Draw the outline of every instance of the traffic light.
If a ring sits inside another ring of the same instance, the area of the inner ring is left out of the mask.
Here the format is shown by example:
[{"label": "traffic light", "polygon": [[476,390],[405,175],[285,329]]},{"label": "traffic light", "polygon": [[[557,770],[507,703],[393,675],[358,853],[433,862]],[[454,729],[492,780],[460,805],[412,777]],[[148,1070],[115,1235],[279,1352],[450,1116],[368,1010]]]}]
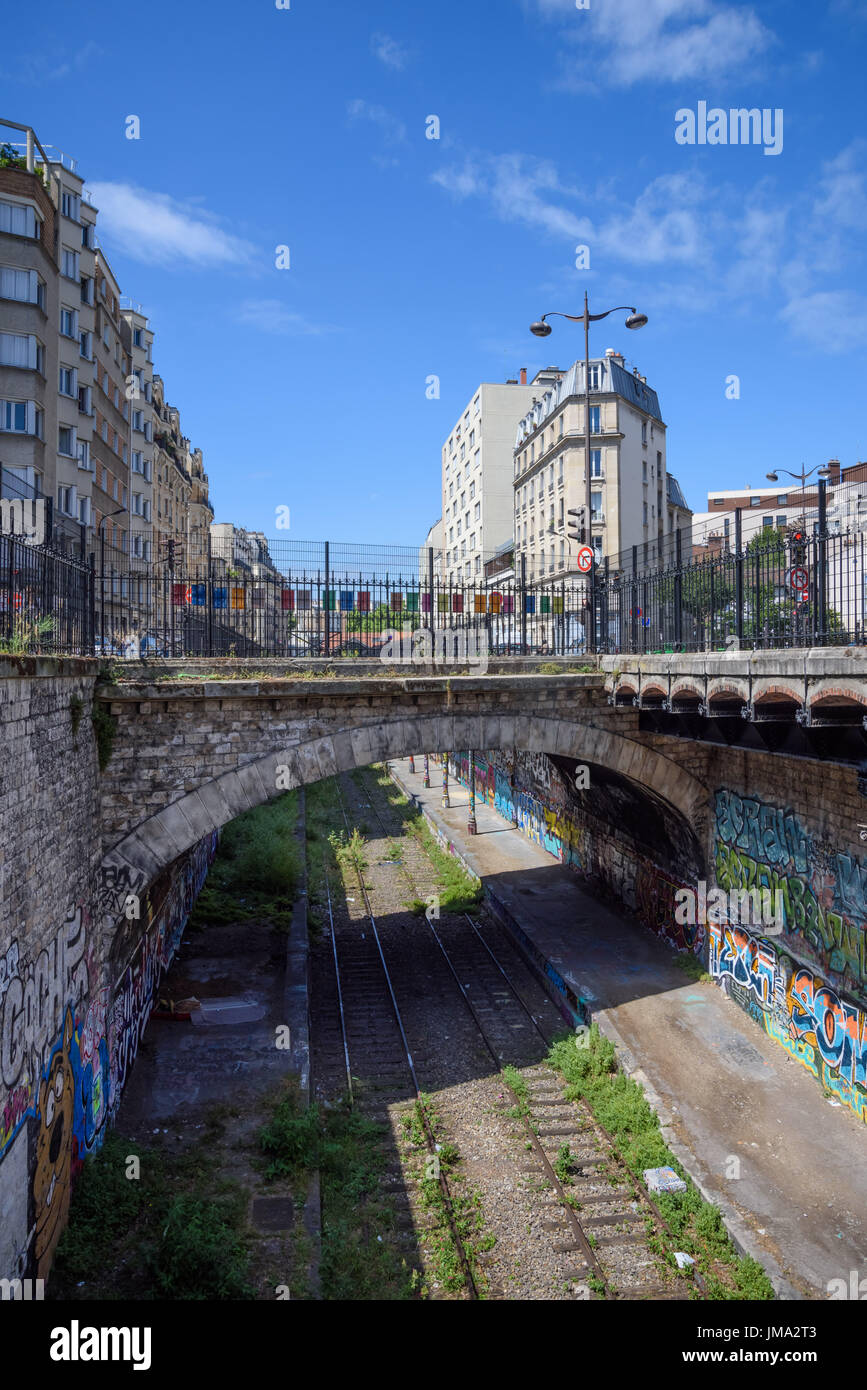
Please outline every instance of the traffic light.
[{"label": "traffic light", "polygon": [[587,543],[587,520],[586,515],[587,509],[585,505],[577,509],[569,509],[568,516],[577,518],[575,522],[569,524],[569,528],[568,532],[569,538],[578,542],[583,545]]},{"label": "traffic light", "polygon": [[792,567],[803,567],[806,562],[806,536],[800,528],[796,528],[789,532],[790,546],[790,557]]}]

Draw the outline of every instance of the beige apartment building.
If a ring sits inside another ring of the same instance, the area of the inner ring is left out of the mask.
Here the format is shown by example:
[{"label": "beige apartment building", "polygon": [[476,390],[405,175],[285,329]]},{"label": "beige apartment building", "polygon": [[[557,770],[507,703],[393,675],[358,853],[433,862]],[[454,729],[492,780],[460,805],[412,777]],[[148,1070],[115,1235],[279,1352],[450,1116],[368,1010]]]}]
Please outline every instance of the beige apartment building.
[{"label": "beige apartment building", "polygon": [[512,471],[515,430],[520,419],[541,395],[559,380],[560,370],[555,367],[542,370],[528,385],[524,368],[519,377],[503,383],[481,383],[456,422],[442,448],[442,573],[444,582],[452,586],[483,582],[484,557],[511,539],[513,514]]},{"label": "beige apartment building", "polygon": [[126,390],[130,414],[129,485],[129,549],[131,568],[138,571],[153,560],[153,458],[154,450],[153,393],[153,347],[154,335],[142,306],[127,300],[121,300],[122,337],[129,363]]},{"label": "beige apartment building", "polygon": [[[666,430],[656,393],[637,371],[627,372],[622,355],[609,348],[604,357],[590,361],[591,503],[591,543],[598,563],[606,556],[613,567],[635,547],[638,565],[652,564],[677,531],[689,530],[692,515],[675,479],[668,473],[666,461]],[[513,515],[516,569],[523,555],[528,583],[575,574],[576,543],[569,540],[570,510],[585,507],[585,363],[580,360],[546,387],[520,421],[514,446]]]}]

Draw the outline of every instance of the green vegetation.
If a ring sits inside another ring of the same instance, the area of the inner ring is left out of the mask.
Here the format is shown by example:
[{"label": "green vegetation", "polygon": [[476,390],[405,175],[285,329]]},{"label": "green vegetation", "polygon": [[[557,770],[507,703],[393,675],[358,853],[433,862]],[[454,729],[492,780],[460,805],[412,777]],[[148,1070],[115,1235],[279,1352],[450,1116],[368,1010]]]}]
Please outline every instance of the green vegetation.
[{"label": "green vegetation", "polygon": [[72,726],[73,742],[77,740],[77,734],[84,708],[84,701],[81,695],[76,692],[70,697],[70,709]]},{"label": "green vegetation", "polygon": [[[485,1232],[480,1191],[468,1184],[458,1169],[460,1154],[452,1143],[440,1142],[440,1118],[429,1096],[421,1096],[416,1102],[410,1118],[409,1136],[414,1148],[421,1153],[423,1166],[419,1179],[421,1201],[431,1220],[424,1233],[427,1273],[422,1292],[429,1296],[433,1284],[438,1284],[450,1293],[465,1289],[466,1279],[458,1245],[459,1241],[480,1297],[485,1293],[477,1261],[478,1254],[493,1247],[496,1237]],[[437,1145],[436,1159],[429,1152],[424,1124],[425,1119]],[[440,1175],[445,1178],[448,1189],[448,1200],[440,1180]]]},{"label": "green vegetation", "polygon": [[672,960],[675,967],[681,970],[693,980],[699,983],[712,982],[712,978],[705,970],[699,958],[693,952],[678,952]]},{"label": "green vegetation", "polygon": [[11,636],[0,638],[0,654],[9,655],[23,655],[40,652],[43,639],[54,631],[54,619],[50,617],[43,617],[38,619],[28,620],[13,619],[15,626]]},{"label": "green vegetation", "polygon": [[91,718],[96,742],[99,770],[104,772],[109,762],[112,754],[117,728],[117,721],[102,702],[94,700],[91,712]]},{"label": "green vegetation", "polygon": [[543,662],[538,668],[538,673],[549,675],[563,674],[565,668],[560,664],[553,662]]},{"label": "green vegetation", "polygon": [[[170,1298],[186,1300],[251,1299],[256,1295],[248,1281],[249,1261],[244,1223],[246,1195],[239,1185],[218,1177],[216,1163],[206,1155],[212,1138],[207,1133],[195,1150],[171,1156],[157,1150],[145,1150],[113,1132],[96,1155],[87,1158],[76,1184],[69,1224],[61,1237],[49,1285],[49,1297],[59,1299]],[[140,1160],[140,1178],[127,1177],[131,1148]]]},{"label": "green vegetation", "polygon": [[[436,889],[442,912],[476,912],[483,898],[482,884],[465,871],[457,858],[443,850],[430,831],[422,813],[413,809],[406,798],[398,789],[383,766],[377,765],[372,769],[365,769],[360,775],[361,779],[374,778],[376,786],[389,804],[395,817],[400,821],[402,832],[414,835],[431,863],[436,875]],[[367,784],[363,779],[359,784],[363,786]]]},{"label": "green vegetation", "polygon": [[649,1167],[670,1166],[687,1184],[686,1192],[657,1194],[655,1200],[674,1234],[674,1244],[666,1234],[661,1241],[651,1238],[650,1244],[673,1268],[675,1248],[691,1255],[704,1277],[711,1299],[774,1299],[773,1289],[762,1267],[750,1257],[738,1257],[724,1226],[720,1210],[703,1199],[662,1138],[658,1118],[637,1083],[618,1070],[614,1046],[600,1034],[596,1024],[591,1026],[588,1046],[577,1048],[571,1035],[553,1044],[547,1061],[567,1080],[567,1095],[573,1099],[586,1099],[600,1123],[607,1129],[628,1168],[636,1175]]},{"label": "green vegetation", "polygon": [[297,791],[290,791],[243,814],[225,827],[216,856],[190,918],[191,929],[235,922],[243,915],[268,921],[285,931],[290,927],[294,900],[302,872],[302,854],[295,834],[299,801]]},{"label": "green vegetation", "polygon": [[368,865],[365,855],[365,841],[357,826],[348,837],[345,830],[331,833],[328,838],[336,860],[342,869],[355,869],[361,876]]},{"label": "green vegetation", "polygon": [[395,1211],[381,1191],[380,1177],[385,1164],[384,1133],[380,1126],[345,1104],[323,1111],[316,1104],[305,1110],[294,1092],[288,1089],[276,1104],[271,1119],[259,1133],[260,1146],[267,1159],[266,1177],[288,1179],[296,1188],[306,1185],[306,1177],[319,1170],[323,1218],[320,1270],[322,1297],[331,1300],[388,1300],[412,1298],[415,1285],[414,1272],[396,1248],[394,1239]]}]

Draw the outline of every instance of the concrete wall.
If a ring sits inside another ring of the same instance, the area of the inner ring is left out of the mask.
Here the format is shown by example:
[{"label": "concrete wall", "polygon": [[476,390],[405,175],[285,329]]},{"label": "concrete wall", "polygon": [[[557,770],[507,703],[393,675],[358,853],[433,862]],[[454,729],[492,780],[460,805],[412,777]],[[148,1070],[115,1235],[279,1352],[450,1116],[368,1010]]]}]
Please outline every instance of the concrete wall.
[{"label": "concrete wall", "polygon": [[[699,848],[670,807],[667,839],[652,843],[655,808],[648,801],[645,821],[628,814],[628,794],[605,788],[576,793],[563,760],[519,751],[514,758],[493,750],[476,756],[476,791],[506,816],[515,815],[528,837],[627,907],[677,950],[694,952],[723,990],[820,1082],[829,1095],[867,1121],[867,862],[857,829],[867,816],[855,769],[728,749],[709,751],[706,768],[710,810],[706,842]],[[758,888],[780,895],[783,912],[782,930],[764,934],[736,924],[678,923],[676,893],[683,887],[695,888],[699,878],[724,891]],[[463,754],[454,769],[466,783],[469,763]]]},{"label": "concrete wall", "polygon": [[210,835],[162,872],[135,901],[126,902],[119,922],[108,919],[96,893],[102,848],[99,823],[99,772],[91,715],[96,662],[0,658],[0,735],[4,754],[0,768],[0,1170],[0,1277],[46,1276],[68,1213],[71,1188],[86,1154],[99,1146],[118,1104],[164,972],[172,958],[217,842]]}]

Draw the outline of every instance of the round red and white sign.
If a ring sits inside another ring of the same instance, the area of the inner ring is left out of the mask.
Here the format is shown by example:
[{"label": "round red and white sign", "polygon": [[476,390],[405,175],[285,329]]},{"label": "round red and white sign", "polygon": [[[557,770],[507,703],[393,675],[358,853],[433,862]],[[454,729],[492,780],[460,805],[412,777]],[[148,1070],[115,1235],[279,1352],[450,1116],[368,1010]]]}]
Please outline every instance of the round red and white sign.
[{"label": "round red and white sign", "polygon": [[585,545],[580,547],[577,553],[576,561],[578,570],[582,573],[586,573],[590,572],[593,562],[593,551],[591,547]]},{"label": "round red and white sign", "polygon": [[809,575],[806,568],[800,567],[791,568],[789,579],[790,587],[796,590],[802,590],[808,587],[809,583]]}]

